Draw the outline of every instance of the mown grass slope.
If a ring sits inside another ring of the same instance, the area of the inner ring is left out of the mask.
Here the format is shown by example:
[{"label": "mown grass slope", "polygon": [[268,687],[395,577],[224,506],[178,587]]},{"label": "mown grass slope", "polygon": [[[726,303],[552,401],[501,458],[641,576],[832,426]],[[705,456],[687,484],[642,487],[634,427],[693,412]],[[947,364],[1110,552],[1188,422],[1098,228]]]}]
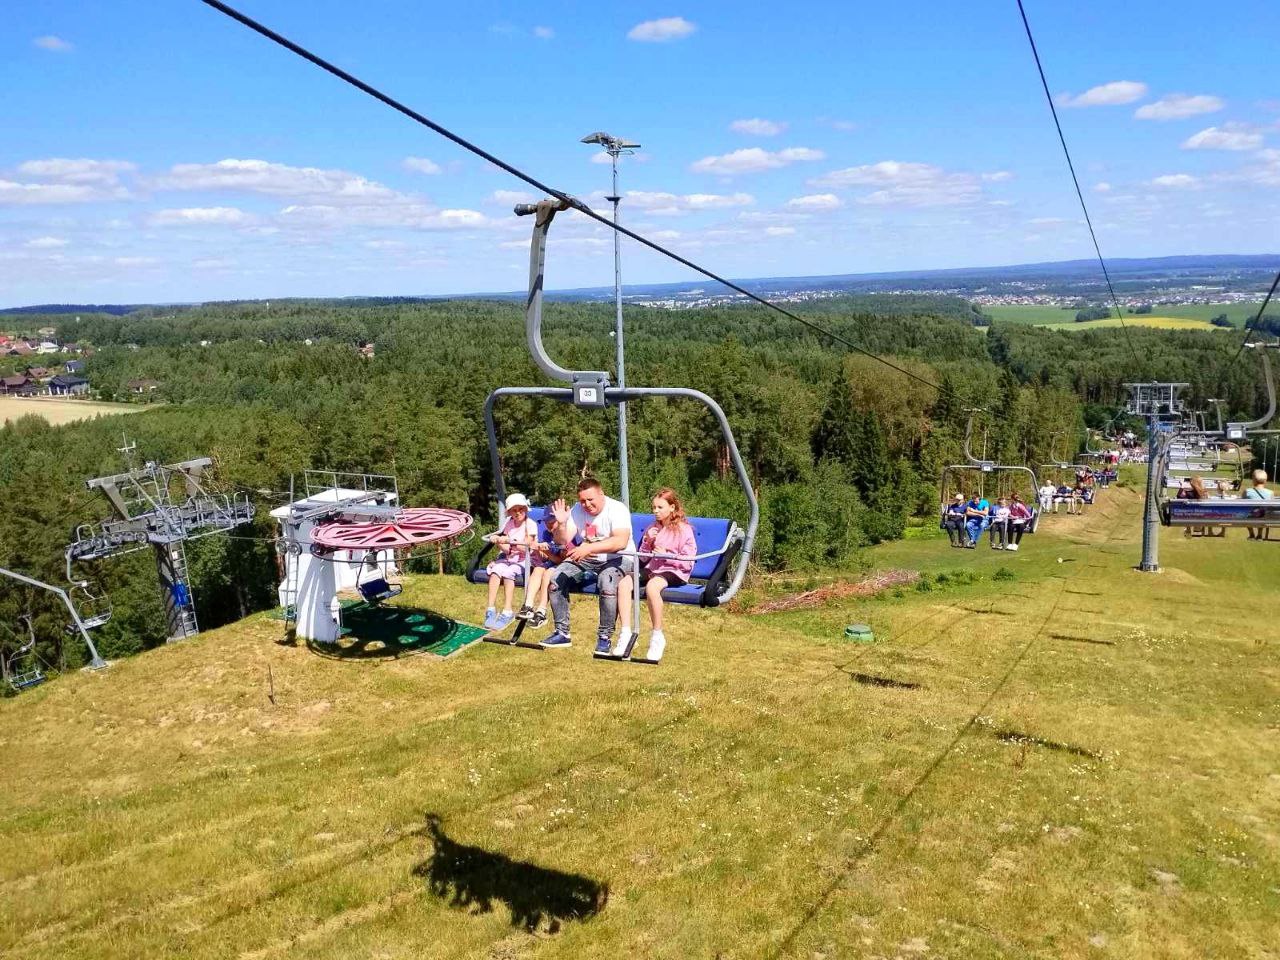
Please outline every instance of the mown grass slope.
[{"label": "mown grass slope", "polygon": [[[277,643],[281,625],[262,616],[117,664],[102,674],[65,677],[2,705],[0,950],[7,958],[692,957],[1277,957],[1280,943],[1280,631],[1275,622],[1280,544],[1164,536],[1161,575],[1138,574],[1139,496],[1115,488],[1084,518],[1052,517],[1018,554],[957,550],[927,538],[883,547],[877,564],[976,573],[978,581],[770,616],[675,610],[667,659],[659,668],[593,662],[586,644],[546,653],[479,645],[451,660],[335,661]],[[474,622],[484,597],[456,580],[422,576],[401,597]],[[857,619],[875,627],[876,645],[846,645],[842,626]],[[594,619],[586,604],[575,610],[580,642]]]}]

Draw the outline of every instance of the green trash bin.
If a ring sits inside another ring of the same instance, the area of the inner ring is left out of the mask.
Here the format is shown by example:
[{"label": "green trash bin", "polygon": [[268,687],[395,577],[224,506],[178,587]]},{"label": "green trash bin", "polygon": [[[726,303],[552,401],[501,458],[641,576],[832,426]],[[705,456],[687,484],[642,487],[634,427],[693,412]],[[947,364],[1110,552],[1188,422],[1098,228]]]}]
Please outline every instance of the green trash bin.
[{"label": "green trash bin", "polygon": [[873,632],[869,625],[865,624],[850,624],[845,629],[845,639],[859,643],[873,643],[875,639]]}]

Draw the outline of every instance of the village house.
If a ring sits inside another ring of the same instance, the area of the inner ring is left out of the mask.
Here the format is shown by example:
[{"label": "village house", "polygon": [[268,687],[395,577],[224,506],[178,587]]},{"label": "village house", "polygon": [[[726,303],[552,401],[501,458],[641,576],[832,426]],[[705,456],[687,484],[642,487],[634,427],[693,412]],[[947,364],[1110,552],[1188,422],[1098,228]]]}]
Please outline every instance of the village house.
[{"label": "village house", "polygon": [[26,367],[26,376],[32,381],[40,383],[47,383],[53,375],[53,371],[44,367]]},{"label": "village house", "polygon": [[160,382],[150,379],[128,380],[127,388],[130,392],[137,395],[141,395],[153,393],[161,387]]},{"label": "village house", "polygon": [[74,374],[78,375],[84,373],[84,362],[81,360],[69,360],[64,366],[65,372],[69,374]]},{"label": "village house", "polygon": [[52,395],[74,395],[79,396],[88,394],[90,390],[89,382],[81,377],[65,374],[59,374],[49,380],[49,390]]},{"label": "village house", "polygon": [[14,374],[16,375],[7,376],[0,378],[0,393],[5,395],[16,394],[29,382],[26,376],[22,374]]}]

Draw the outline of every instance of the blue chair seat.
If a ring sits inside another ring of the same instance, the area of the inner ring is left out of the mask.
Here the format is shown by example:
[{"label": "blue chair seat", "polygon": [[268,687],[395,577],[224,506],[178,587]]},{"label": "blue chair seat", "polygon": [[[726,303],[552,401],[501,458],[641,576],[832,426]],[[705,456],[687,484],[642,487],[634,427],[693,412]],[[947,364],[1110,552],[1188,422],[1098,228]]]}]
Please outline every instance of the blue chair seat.
[{"label": "blue chair seat", "polygon": [[[689,517],[688,521],[693,528],[697,553],[701,554],[719,550],[727,544],[723,552],[695,561],[689,584],[664,590],[662,595],[667,602],[706,606],[718,606],[720,592],[731,563],[741,548],[742,536],[732,521],[724,518]],[[487,584],[488,576],[485,570],[487,556],[495,548],[487,543],[474,558],[465,575],[471,583]],[[644,531],[656,521],[654,515],[635,513],[631,515],[633,535],[638,543]],[[590,594],[598,593],[594,575],[588,575],[575,591]],[[529,511],[530,519],[541,520],[546,512],[545,508],[533,507]],[[523,586],[523,574],[516,578],[517,586]]]},{"label": "blue chair seat", "polygon": [[358,591],[366,602],[375,603],[398,596],[403,590],[402,586],[389,584],[386,578],[380,578],[357,584]]}]

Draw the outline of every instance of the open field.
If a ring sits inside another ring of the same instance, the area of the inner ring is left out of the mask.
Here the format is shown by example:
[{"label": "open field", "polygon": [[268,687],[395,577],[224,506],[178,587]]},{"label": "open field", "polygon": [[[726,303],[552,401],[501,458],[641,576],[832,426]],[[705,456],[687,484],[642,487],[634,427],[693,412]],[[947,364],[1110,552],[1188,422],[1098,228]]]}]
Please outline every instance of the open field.
[{"label": "open field", "polygon": [[[1158,315],[1137,316],[1126,313],[1125,322],[1137,325],[1167,326],[1153,321],[1169,318],[1200,321],[1207,326],[1211,318],[1224,314],[1240,329],[1255,316],[1261,301],[1253,303],[1178,305],[1162,305],[1157,308]],[[1078,324],[1074,323],[1075,309],[1065,310],[1058,307],[1035,305],[993,305],[980,308],[997,322],[1069,327],[1083,329],[1106,325],[1117,325],[1115,319]]]},{"label": "open field", "polygon": [[[1141,327],[1176,330],[1226,331],[1227,328],[1216,327],[1202,320],[1163,316],[1146,315],[1136,317],[1128,316],[1124,318],[1123,325],[1127,327]],[[1039,324],[1042,328],[1054,330],[1077,331],[1104,328],[1119,328],[1123,324],[1117,317],[1080,323],[1069,322],[1050,324]]]},{"label": "open field", "polygon": [[28,415],[41,416],[53,426],[92,418],[97,416],[121,413],[136,413],[148,408],[142,405],[107,403],[47,398],[22,398],[10,396],[0,396],[0,424]]},{"label": "open field", "polygon": [[[1019,553],[953,550],[938,537],[896,542],[873,552],[877,567],[925,569],[931,589],[771,616],[681,608],[671,614],[667,660],[659,667],[593,662],[587,642],[594,611],[578,603],[574,649],[544,653],[478,644],[451,660],[337,661],[276,643],[281,625],[263,615],[118,663],[102,674],[63,677],[0,705],[1,950],[6,958],[623,958],[1275,958],[1280,956],[1280,633],[1274,623],[1280,544],[1163,535],[1162,574],[1138,574],[1140,498],[1133,488],[1111,488],[1084,517],[1048,517]],[[412,579],[402,599],[474,622],[483,604],[482,589],[427,575]],[[877,644],[846,644],[844,624],[870,622]]]}]

